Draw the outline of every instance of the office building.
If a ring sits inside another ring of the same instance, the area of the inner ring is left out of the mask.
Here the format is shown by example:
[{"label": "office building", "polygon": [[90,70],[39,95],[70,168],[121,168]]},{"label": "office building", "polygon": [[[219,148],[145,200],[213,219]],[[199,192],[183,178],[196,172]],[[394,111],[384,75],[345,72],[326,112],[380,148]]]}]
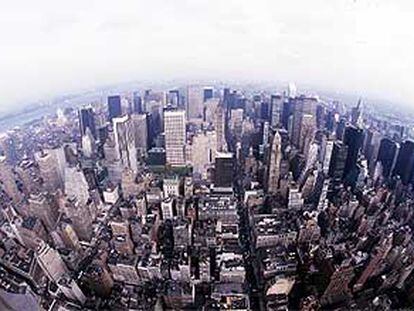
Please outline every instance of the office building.
[{"label": "office building", "polygon": [[165,110],[164,113],[164,122],[165,138],[166,160],[168,164],[180,166],[185,165],[186,162],[185,157],[186,131],[186,122],[185,111],[178,110],[172,111]]},{"label": "office building", "polygon": [[198,119],[203,117],[204,109],[204,97],[203,88],[199,86],[189,86],[187,90],[187,116],[189,120],[194,119]]},{"label": "office building", "polygon": [[281,149],[282,145],[281,136],[277,130],[274,135],[271,148],[268,168],[267,185],[267,193],[276,193],[279,187],[280,170],[280,166],[282,158],[282,153]]},{"label": "office building", "polygon": [[109,96],[107,101],[108,105],[108,117],[111,122],[113,118],[119,117],[122,115],[121,98],[119,95],[114,95],[116,96]]},{"label": "office building", "polygon": [[81,137],[85,135],[88,127],[95,140],[97,137],[97,132],[96,128],[94,111],[93,111],[92,107],[84,107],[79,110],[79,121]]},{"label": "office building", "polygon": [[137,153],[135,137],[135,129],[134,124],[130,117],[126,116],[122,116],[124,117],[114,118],[113,121],[114,134],[115,144],[115,149],[117,153],[117,156],[120,161],[123,168],[131,169],[135,174],[137,171]]},{"label": "office building", "polygon": [[214,186],[218,188],[227,188],[232,187],[233,183],[234,173],[234,159],[232,153],[224,152],[217,152],[215,159],[215,171]]}]

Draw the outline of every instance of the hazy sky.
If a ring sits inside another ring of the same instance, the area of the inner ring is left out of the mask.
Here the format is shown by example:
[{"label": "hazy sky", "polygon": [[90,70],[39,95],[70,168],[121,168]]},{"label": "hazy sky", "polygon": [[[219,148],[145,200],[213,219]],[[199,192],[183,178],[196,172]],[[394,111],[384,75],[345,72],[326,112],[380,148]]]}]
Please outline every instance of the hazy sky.
[{"label": "hazy sky", "polygon": [[54,0],[0,1],[0,110],[8,109],[23,101],[122,81],[185,78],[294,81],[299,85],[305,83],[323,89],[343,91],[364,96],[376,96],[407,103],[414,103],[414,0],[341,0],[266,1],[200,0],[97,1],[81,0],[58,1]]}]

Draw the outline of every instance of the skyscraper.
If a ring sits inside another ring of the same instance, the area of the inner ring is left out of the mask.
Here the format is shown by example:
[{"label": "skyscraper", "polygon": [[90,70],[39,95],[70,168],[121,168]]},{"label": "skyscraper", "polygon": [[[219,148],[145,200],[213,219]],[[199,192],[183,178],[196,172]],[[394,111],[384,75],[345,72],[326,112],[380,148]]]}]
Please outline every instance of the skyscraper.
[{"label": "skyscraper", "polygon": [[146,114],[133,114],[131,117],[134,127],[135,146],[139,155],[145,155],[147,151],[148,147],[148,119]]},{"label": "skyscraper", "polygon": [[168,95],[167,104],[173,108],[179,108],[180,106],[180,95],[179,90],[175,89],[168,91]]},{"label": "skyscraper", "polygon": [[413,175],[414,161],[414,142],[410,140],[405,140],[401,145],[396,162],[394,171],[394,175],[400,176],[402,183],[406,186],[411,180]]},{"label": "skyscraper", "polygon": [[84,107],[79,110],[79,118],[80,130],[81,136],[85,136],[87,128],[89,128],[92,134],[95,139],[97,138],[96,126],[95,121],[94,111],[93,111],[92,107]]},{"label": "skyscraper", "polygon": [[0,180],[2,184],[4,190],[9,197],[14,203],[18,203],[22,198],[22,194],[19,190],[16,184],[16,182],[13,171],[11,169],[6,162],[6,157],[4,156],[0,156]]},{"label": "skyscraper", "polygon": [[204,102],[208,100],[209,99],[213,98],[213,88],[211,87],[205,87],[203,91],[203,100]]},{"label": "skyscraper", "polygon": [[397,157],[399,146],[397,143],[389,138],[383,138],[381,141],[378,153],[377,160],[377,161],[381,163],[383,171],[383,176],[386,178],[390,177]]},{"label": "skyscraper", "polygon": [[135,145],[135,130],[134,125],[130,118],[127,115],[122,117],[116,118],[113,119],[115,144],[116,151],[121,162],[124,168],[131,169],[135,174],[137,171],[137,153]]},{"label": "skyscraper", "polygon": [[333,146],[330,162],[329,167],[329,177],[330,177],[335,181],[340,181],[344,175],[344,173],[346,162],[348,150],[348,147],[340,141],[336,141]]},{"label": "skyscraper", "polygon": [[188,86],[187,99],[187,109],[188,119],[196,119],[201,118],[203,117],[204,99],[204,95],[203,90],[204,89],[199,86]]},{"label": "skyscraper", "polygon": [[363,130],[352,125],[346,126],[343,143],[348,147],[347,156],[344,171],[344,179],[351,174],[355,173],[357,166],[357,162],[359,153],[362,147],[363,141]]},{"label": "skyscraper", "polygon": [[223,151],[227,150],[225,135],[225,110],[222,103],[220,103],[217,107],[215,112],[214,123],[214,127],[216,132],[217,144],[217,151]]},{"label": "skyscraper", "polygon": [[142,101],[142,99],[138,92],[134,92],[133,95],[133,107],[132,112],[135,113],[139,114],[143,112]]},{"label": "skyscraper", "polygon": [[38,163],[39,168],[41,177],[42,177],[44,189],[50,192],[56,191],[58,188],[63,189],[64,176],[64,172],[62,172],[60,165],[63,160],[64,156],[62,153],[63,149],[59,148],[59,152],[57,149],[45,150],[35,155],[36,162]]},{"label": "skyscraper", "polygon": [[315,124],[314,128],[316,128],[316,109],[318,101],[317,98],[312,97],[300,96],[294,100],[293,104],[292,135],[292,141],[295,146],[300,147],[300,141],[302,125],[302,120],[304,115],[310,115],[314,117],[312,122]]},{"label": "skyscraper", "polygon": [[279,94],[275,94],[277,95],[271,95],[270,109],[271,111],[271,118],[270,123],[273,128],[277,127],[281,124],[283,107],[283,97]]},{"label": "skyscraper", "polygon": [[276,193],[279,187],[280,170],[280,166],[282,158],[282,153],[281,149],[282,143],[281,137],[278,131],[276,131],[273,139],[271,148],[268,168],[267,185],[267,189],[268,193]]},{"label": "skyscraper", "polygon": [[65,274],[69,272],[67,267],[63,260],[58,252],[45,243],[42,243],[39,247],[37,254],[37,259],[40,266],[50,281],[57,283],[61,277]]},{"label": "skyscraper", "polygon": [[217,152],[215,160],[215,171],[214,186],[220,188],[227,188],[232,187],[233,183],[234,171],[234,159],[232,153],[222,152]]},{"label": "skyscraper", "polygon": [[166,159],[168,164],[182,166],[180,165],[185,165],[185,155],[186,133],[186,128],[185,111],[177,110],[172,111],[168,110],[164,110],[164,123],[165,139]]},{"label": "skyscraper", "polygon": [[112,121],[113,118],[118,117],[122,115],[121,98],[119,95],[114,95],[116,96],[109,96],[108,99],[108,116],[110,121]]}]

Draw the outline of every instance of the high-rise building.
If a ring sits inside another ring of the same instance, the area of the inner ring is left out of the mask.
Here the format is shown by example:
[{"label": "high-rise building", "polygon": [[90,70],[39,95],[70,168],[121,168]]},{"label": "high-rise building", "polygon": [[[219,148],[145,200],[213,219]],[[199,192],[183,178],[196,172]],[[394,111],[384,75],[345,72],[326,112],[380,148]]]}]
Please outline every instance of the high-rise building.
[{"label": "high-rise building", "polygon": [[281,125],[282,118],[283,104],[283,97],[279,94],[275,94],[277,95],[271,95],[270,109],[271,113],[270,123],[273,128],[275,128]]},{"label": "high-rise building", "polygon": [[34,216],[40,219],[49,231],[53,230],[54,227],[58,218],[58,208],[56,203],[51,197],[44,193],[38,193],[36,194],[31,194],[28,200],[28,207],[30,215]]},{"label": "high-rise building", "polygon": [[300,141],[302,125],[302,120],[304,117],[304,115],[309,115],[313,116],[312,122],[314,123],[314,128],[316,128],[316,110],[318,99],[313,97],[300,96],[293,101],[292,128],[292,141],[295,146],[300,147]]},{"label": "high-rise building", "polygon": [[403,184],[406,185],[410,182],[413,176],[414,162],[414,142],[410,140],[405,140],[401,145],[396,161],[394,170],[394,174],[400,177]]},{"label": "high-rise building", "polygon": [[116,118],[113,119],[114,134],[116,151],[123,167],[131,170],[136,173],[138,169],[137,166],[137,151],[135,145],[135,129],[133,121],[126,115],[122,117]]},{"label": "high-rise building", "polygon": [[217,151],[223,152],[222,151],[227,151],[227,146],[225,136],[225,110],[223,106],[223,104],[219,104],[216,109],[215,113],[214,122],[214,127],[216,132],[217,144]]},{"label": "high-rise building", "polygon": [[215,131],[204,131],[206,132],[198,133],[192,137],[191,152],[191,163],[193,167],[193,174],[200,176],[203,178],[207,178],[207,173],[209,168],[214,164],[217,147],[217,140]]},{"label": "high-rise building", "polygon": [[203,94],[203,100],[204,102],[208,100],[209,99],[213,98],[213,88],[211,87],[204,87]]},{"label": "high-rise building", "polygon": [[64,171],[66,163],[64,151],[61,147],[56,149],[48,149],[36,154],[35,157],[36,161],[38,164],[40,172],[43,182],[43,186],[46,191],[51,192],[55,191],[58,189],[63,189],[64,175]]},{"label": "high-rise building", "polygon": [[347,148],[347,156],[344,171],[344,178],[353,174],[354,174],[357,167],[358,156],[363,144],[363,130],[354,126],[350,125],[346,127],[343,141]]},{"label": "high-rise building", "polygon": [[82,151],[83,155],[87,158],[92,158],[95,153],[96,149],[95,139],[94,138],[90,129],[88,128],[86,128],[86,132],[82,137],[81,145],[82,147]]},{"label": "high-rise building", "polygon": [[87,181],[83,172],[80,168],[76,167],[68,167],[65,171],[65,192],[68,197],[76,197],[80,204],[85,205],[89,198],[89,193],[88,189],[89,187]]},{"label": "high-rise building", "polygon": [[180,106],[180,95],[179,90],[173,89],[175,90],[170,90],[168,93],[168,101],[167,99],[168,105],[169,105],[173,108],[179,108]]},{"label": "high-rise building", "polygon": [[188,86],[187,101],[187,114],[189,120],[194,119],[202,118],[203,116],[204,104],[204,97],[203,88],[199,86]]},{"label": "high-rise building", "polygon": [[67,197],[63,204],[62,210],[64,211],[67,217],[70,221],[76,233],[81,240],[86,241],[90,241],[92,237],[93,232],[92,223],[94,221],[95,217],[94,218],[93,204],[89,202],[88,204],[81,204],[75,195],[70,197]]},{"label": "high-rise building", "polygon": [[333,146],[329,167],[329,175],[333,180],[340,181],[344,175],[345,168],[346,166],[346,162],[348,151],[348,146],[344,144],[340,141],[336,141]]},{"label": "high-rise building", "polygon": [[215,160],[215,171],[214,186],[220,188],[227,188],[232,187],[233,183],[234,171],[234,159],[232,153],[224,152],[217,152]]},{"label": "high-rise building", "polygon": [[356,107],[353,107],[351,113],[351,122],[354,126],[358,126],[361,125],[362,119],[362,114],[363,104],[361,99],[359,99],[359,100]]},{"label": "high-rise building", "polygon": [[164,110],[164,122],[165,138],[166,160],[168,164],[181,166],[186,164],[185,155],[186,133],[186,122],[185,111],[177,110],[172,111],[168,110]]},{"label": "high-rise building", "polygon": [[95,139],[97,138],[96,126],[95,121],[95,116],[92,107],[84,107],[79,110],[79,121],[81,137],[85,135],[88,128],[92,134]]},{"label": "high-rise building", "polygon": [[315,116],[308,114],[303,114],[301,120],[300,132],[299,141],[299,146],[298,144],[299,150],[303,153],[301,154],[307,155],[309,150],[309,147],[313,140],[315,135],[316,129],[316,127]]},{"label": "high-rise building", "polygon": [[108,116],[110,121],[112,121],[113,118],[119,117],[122,115],[121,98],[119,95],[114,95],[116,96],[109,96],[108,99]]},{"label": "high-rise building", "polygon": [[382,167],[382,175],[386,178],[390,177],[391,174],[393,170],[397,157],[399,146],[397,143],[389,138],[383,138],[381,141],[377,158],[377,161],[381,163]]},{"label": "high-rise building", "polygon": [[15,177],[13,172],[9,166],[6,162],[6,157],[4,156],[0,156],[0,180],[2,184],[3,188],[5,192],[14,203],[16,203],[20,202],[23,198],[22,194],[19,190],[17,186]]},{"label": "high-rise building", "polygon": [[141,95],[140,97],[139,92],[134,92],[133,95],[133,107],[132,112],[138,114],[144,113],[143,112],[143,108]]},{"label": "high-rise building", "polygon": [[143,156],[147,153],[148,145],[148,119],[146,114],[135,114],[131,116],[131,118],[134,126],[135,146],[139,155]]},{"label": "high-rise building", "polygon": [[276,131],[273,139],[271,148],[268,168],[267,185],[267,189],[268,193],[274,193],[278,190],[279,186],[280,170],[280,166],[282,158],[282,148],[281,150],[282,142],[281,137],[278,131]]},{"label": "high-rise building", "polygon": [[69,272],[67,267],[59,253],[55,249],[51,248],[48,244],[42,242],[37,251],[36,257],[40,266],[50,281],[57,283],[63,275]]}]

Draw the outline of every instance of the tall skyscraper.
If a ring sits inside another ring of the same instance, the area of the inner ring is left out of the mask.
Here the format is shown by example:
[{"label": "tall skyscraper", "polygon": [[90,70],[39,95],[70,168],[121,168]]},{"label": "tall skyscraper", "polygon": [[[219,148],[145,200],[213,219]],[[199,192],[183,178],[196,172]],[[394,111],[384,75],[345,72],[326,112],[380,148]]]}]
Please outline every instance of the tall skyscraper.
[{"label": "tall skyscraper", "polygon": [[351,113],[351,122],[354,126],[358,126],[361,125],[362,119],[362,114],[363,104],[361,99],[359,99],[359,100],[356,107],[353,107]]},{"label": "tall skyscraper", "polygon": [[363,144],[363,130],[354,126],[350,125],[346,127],[343,142],[348,148],[347,156],[344,171],[344,178],[354,173],[357,168],[357,164],[358,156]]},{"label": "tall skyscraper", "polygon": [[116,96],[109,96],[108,99],[108,116],[110,121],[112,121],[113,118],[119,117],[122,115],[121,98],[119,95],[114,95]]},{"label": "tall skyscraper", "polygon": [[133,95],[133,107],[132,112],[138,114],[143,113],[143,110],[142,99],[138,92],[134,92]]},{"label": "tall skyscraper", "polygon": [[42,243],[37,251],[37,259],[40,266],[50,281],[57,283],[63,275],[69,272],[67,267],[59,253],[55,249],[51,248],[48,244]]},{"label": "tall skyscraper", "polygon": [[82,205],[86,205],[89,198],[89,193],[88,189],[89,187],[84,174],[80,168],[74,167],[68,167],[65,171],[65,192],[69,198],[70,197],[75,196]]},{"label": "tall skyscraper", "polygon": [[185,155],[186,133],[186,122],[185,111],[177,110],[172,111],[166,110],[164,112],[164,123],[165,139],[166,159],[168,164],[181,166],[186,164]]},{"label": "tall skyscraper", "polygon": [[225,136],[225,110],[222,103],[220,103],[217,107],[215,111],[214,123],[214,127],[216,132],[217,144],[217,151],[225,151],[227,150],[227,146]]},{"label": "tall skyscraper", "polygon": [[204,102],[208,100],[209,99],[213,98],[213,88],[211,87],[204,87],[203,94],[203,100]]},{"label": "tall skyscraper", "polygon": [[276,131],[273,139],[271,148],[268,168],[267,185],[267,189],[268,193],[276,193],[279,187],[280,170],[280,166],[282,158],[282,149],[281,151],[282,142],[281,137],[278,131]]},{"label": "tall skyscraper", "polygon": [[58,210],[57,206],[55,202],[51,197],[44,193],[39,193],[35,194],[31,194],[28,200],[29,205],[28,206],[30,214],[40,219],[49,231],[53,230],[54,227],[58,218]]},{"label": "tall skyscraper", "polygon": [[413,176],[414,162],[414,142],[410,140],[405,140],[401,145],[396,162],[394,171],[394,175],[396,175],[400,177],[403,184],[406,185],[411,181]]},{"label": "tall skyscraper", "polygon": [[61,169],[61,163],[63,166],[64,158],[64,154],[62,154],[63,148],[57,148],[60,150],[54,149],[44,150],[41,152],[36,154],[35,157],[36,161],[38,164],[41,176],[43,181],[43,185],[44,189],[50,192],[56,191],[58,189],[63,189],[64,173]]},{"label": "tall skyscraper", "polygon": [[302,125],[302,120],[304,115],[310,115],[314,117],[312,122],[315,123],[314,129],[316,126],[316,109],[318,101],[317,98],[312,97],[300,96],[294,100],[293,104],[292,135],[292,141],[295,146],[300,147],[300,141]]},{"label": "tall skyscraper", "polygon": [[94,138],[95,138],[96,140],[97,136],[94,111],[93,111],[92,107],[84,107],[79,110],[79,118],[80,130],[81,136],[85,136],[87,128],[89,128]]},{"label": "tall skyscraper", "polygon": [[283,97],[279,94],[275,94],[277,95],[271,95],[271,99],[270,106],[271,116],[270,123],[273,128],[275,128],[280,125],[281,125],[282,118],[283,104]]},{"label": "tall skyscraper", "polygon": [[130,168],[135,174],[137,171],[137,153],[135,145],[135,130],[134,125],[130,118],[127,115],[122,117],[116,118],[113,119],[114,135],[115,141],[116,151],[121,162],[124,168]]},{"label": "tall skyscraper", "polygon": [[214,162],[217,149],[216,146],[217,140],[215,131],[206,131],[201,133],[197,133],[192,139],[191,150],[191,163],[193,167],[193,174],[200,176],[203,178],[207,178],[207,172]]},{"label": "tall skyscraper", "polygon": [[187,109],[188,119],[195,119],[202,118],[203,116],[204,104],[204,97],[203,90],[204,89],[199,86],[188,86],[187,99]]},{"label": "tall skyscraper", "polygon": [[222,152],[217,152],[215,160],[215,171],[214,186],[220,188],[227,188],[232,187],[233,183],[234,175],[234,159],[232,153]]},{"label": "tall skyscraper", "polygon": [[333,146],[329,167],[329,177],[336,181],[340,181],[344,175],[345,168],[346,166],[346,162],[348,151],[348,147],[340,141],[336,141]]},{"label": "tall skyscraper", "polygon": [[382,172],[383,176],[386,178],[390,177],[391,174],[393,170],[397,157],[399,146],[397,143],[389,138],[383,138],[381,141],[377,158],[377,161],[381,163],[383,171]]},{"label": "tall skyscraper", "polygon": [[142,156],[146,154],[148,147],[148,119],[146,114],[133,114],[131,117],[134,127],[135,146],[137,150],[138,154]]},{"label": "tall skyscraper", "polygon": [[180,95],[179,90],[173,89],[175,90],[170,90],[168,93],[168,99],[167,101],[169,106],[170,106],[173,108],[179,108],[180,106]]}]

